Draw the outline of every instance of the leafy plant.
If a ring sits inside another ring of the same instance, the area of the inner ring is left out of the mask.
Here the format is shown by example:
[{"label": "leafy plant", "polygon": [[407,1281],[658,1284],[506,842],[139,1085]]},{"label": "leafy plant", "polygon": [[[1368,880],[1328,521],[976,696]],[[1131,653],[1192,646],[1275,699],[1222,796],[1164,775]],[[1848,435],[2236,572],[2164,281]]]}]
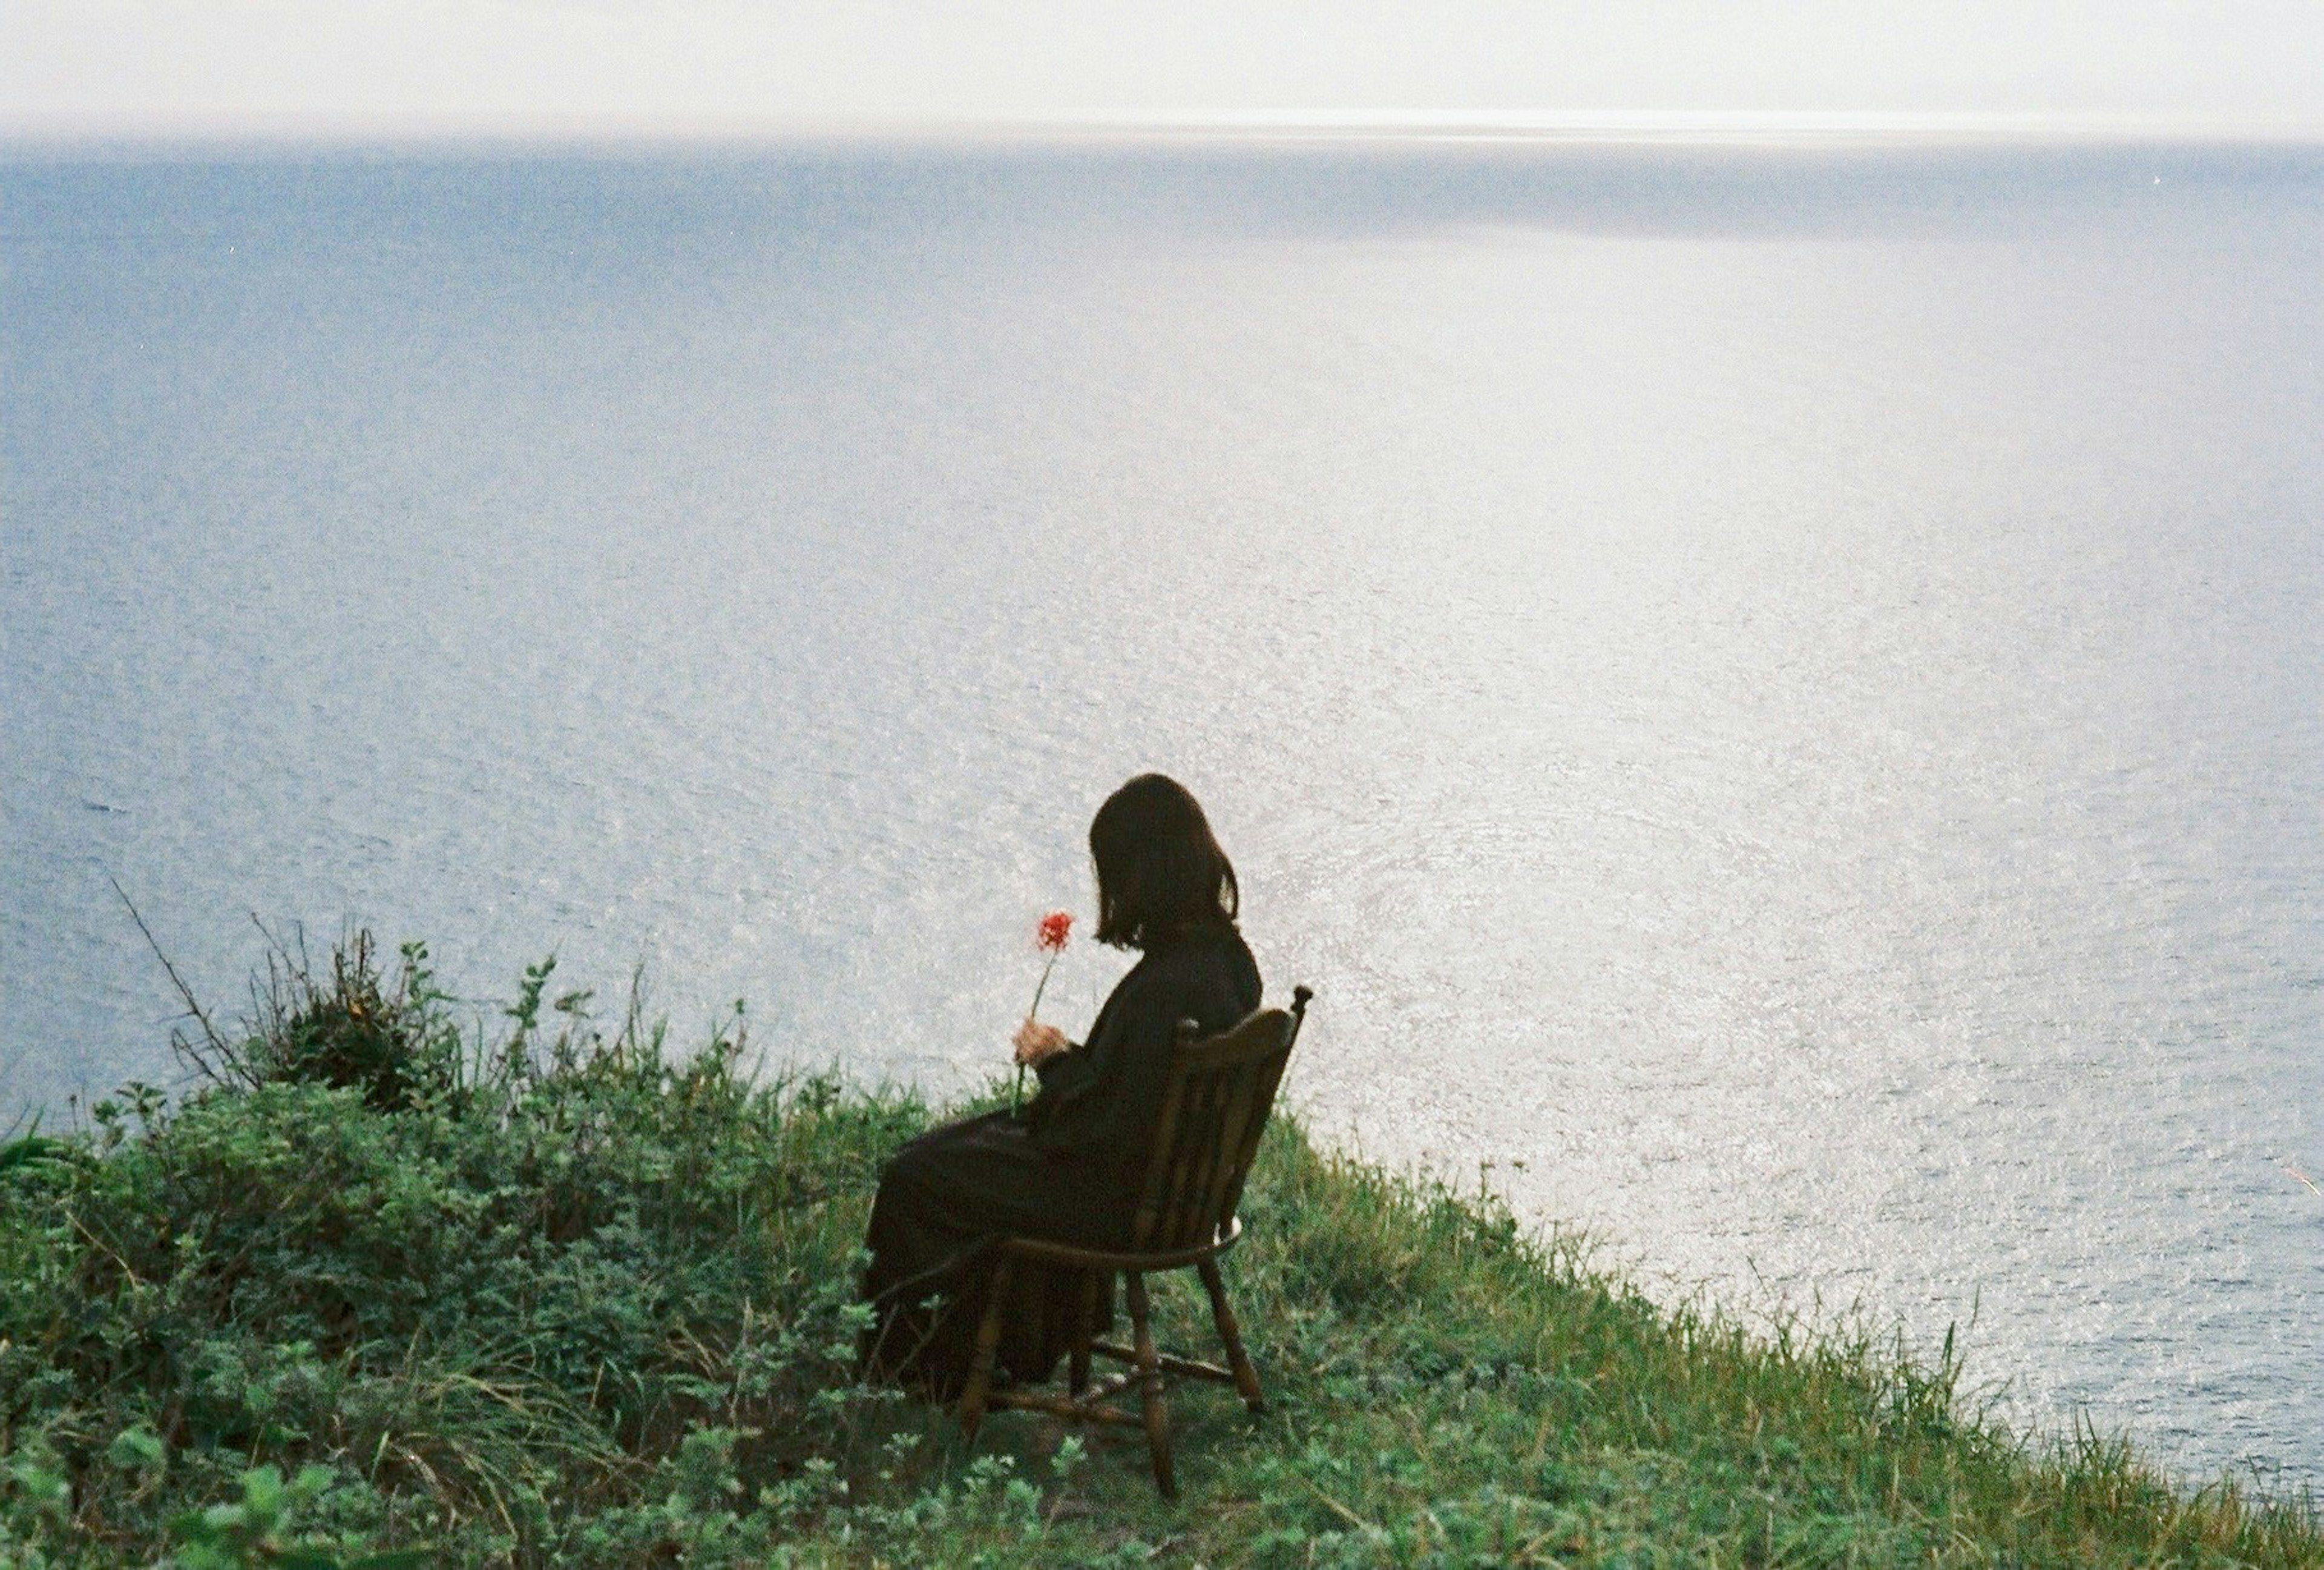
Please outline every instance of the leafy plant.
[{"label": "leafy plant", "polygon": [[287,1483],[277,1467],[263,1464],[241,1473],[239,1499],[179,1514],[170,1524],[178,1544],[173,1558],[185,1570],[417,1570],[429,1562],[427,1553],[417,1549],[364,1553],[343,1558],[333,1545],[318,1540],[302,1540],[293,1532],[293,1517],[328,1491],[333,1480],[328,1467],[305,1466]]}]

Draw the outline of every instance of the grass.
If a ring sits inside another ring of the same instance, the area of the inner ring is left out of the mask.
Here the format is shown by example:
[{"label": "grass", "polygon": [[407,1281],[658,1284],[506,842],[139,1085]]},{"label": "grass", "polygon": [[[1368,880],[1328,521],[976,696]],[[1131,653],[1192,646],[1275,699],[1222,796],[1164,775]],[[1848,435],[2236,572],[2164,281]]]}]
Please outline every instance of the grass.
[{"label": "grass", "polygon": [[[996,1415],[972,1453],[945,1414],[853,1381],[856,1251],[880,1160],[931,1115],[911,1094],[812,1077],[750,1082],[741,1011],[685,1056],[636,1012],[601,1027],[586,993],[551,997],[549,965],[533,966],[496,1031],[463,1028],[414,945],[386,973],[360,936],[320,967],[278,955],[248,1030],[228,1036],[206,1021],[181,1046],[206,1082],[174,1104],[140,1085],[93,1107],[88,1127],[0,1140],[0,1561],[13,1565],[2324,1565],[2324,1538],[2310,1501],[2255,1495],[2229,1479],[2188,1492],[2119,1442],[2086,1431],[2031,1441],[1989,1421],[1960,1397],[1951,1346],[1929,1364],[1871,1333],[1792,1324],[1753,1334],[1711,1307],[1659,1306],[1560,1234],[1530,1233],[1498,1205],[1316,1149],[1289,1117],[1274,1124],[1244,1208],[1252,1240],[1226,1266],[1272,1405],[1255,1419],[1223,1389],[1175,1391],[1182,1501],[1155,1497],[1139,1438],[1083,1438],[1022,1414]],[[1167,1334],[1199,1345],[1208,1330],[1198,1290],[1157,1291]]]}]

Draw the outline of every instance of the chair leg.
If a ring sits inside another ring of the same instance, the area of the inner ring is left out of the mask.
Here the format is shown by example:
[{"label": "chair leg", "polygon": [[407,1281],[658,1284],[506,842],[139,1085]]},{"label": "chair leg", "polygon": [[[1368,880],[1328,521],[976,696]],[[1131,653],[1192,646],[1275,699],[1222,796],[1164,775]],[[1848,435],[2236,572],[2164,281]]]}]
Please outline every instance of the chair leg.
[{"label": "chair leg", "polygon": [[990,1283],[984,1310],[979,1324],[972,1365],[959,1404],[960,1419],[966,1441],[973,1445],[986,1408],[1000,1335],[1001,1322],[1011,1274],[1010,1259],[1004,1254],[996,1263]]},{"label": "chair leg", "polygon": [[1215,1260],[1207,1258],[1196,1261],[1197,1269],[1210,1300],[1214,1322],[1227,1354],[1229,1365],[1236,1385],[1250,1412],[1256,1414],[1265,1410],[1265,1402],[1256,1371],[1247,1355],[1240,1335],[1238,1324],[1226,1299],[1222,1279]]},{"label": "chair leg", "polygon": [[1069,1395],[1077,1399],[1088,1388],[1097,1299],[1104,1277],[1100,1271],[1089,1270],[1082,1274],[1074,1337],[1071,1347],[1069,1371]]},{"label": "chair leg", "polygon": [[1127,1295],[1134,1329],[1134,1349],[1141,1378],[1143,1415],[1154,1473],[1158,1490],[1166,1499],[1176,1499],[1176,1492],[1161,1370],[1150,1325],[1148,1297],[1142,1274],[1136,1271],[1127,1271]]}]

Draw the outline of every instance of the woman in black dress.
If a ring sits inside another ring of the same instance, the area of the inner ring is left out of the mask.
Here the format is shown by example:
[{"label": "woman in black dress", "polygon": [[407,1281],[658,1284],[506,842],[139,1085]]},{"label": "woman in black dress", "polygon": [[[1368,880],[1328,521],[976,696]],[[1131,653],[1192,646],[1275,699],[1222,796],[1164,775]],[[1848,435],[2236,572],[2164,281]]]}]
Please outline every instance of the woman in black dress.
[{"label": "woman in black dress", "polygon": [[[1235,925],[1240,899],[1234,873],[1194,797],[1174,780],[1152,772],[1130,780],[1102,804],[1089,830],[1098,891],[1097,939],[1142,955],[1103,1004],[1082,1045],[1029,1016],[1014,1034],[1016,1062],[1035,1067],[1041,1089],[1021,1112],[1001,1111],[942,1126],[908,1143],[884,1166],[870,1223],[864,1293],[876,1311],[863,1347],[866,1370],[949,1396],[964,1382],[995,1243],[1004,1236],[1034,1236],[1094,1248],[1121,1248],[1129,1238],[1177,1021],[1193,1019],[1206,1035],[1231,1027],[1259,1005],[1261,977]],[[1078,1285],[1070,1271],[1020,1273],[998,1361],[1006,1376],[1028,1382],[1046,1379],[1064,1348]]]}]

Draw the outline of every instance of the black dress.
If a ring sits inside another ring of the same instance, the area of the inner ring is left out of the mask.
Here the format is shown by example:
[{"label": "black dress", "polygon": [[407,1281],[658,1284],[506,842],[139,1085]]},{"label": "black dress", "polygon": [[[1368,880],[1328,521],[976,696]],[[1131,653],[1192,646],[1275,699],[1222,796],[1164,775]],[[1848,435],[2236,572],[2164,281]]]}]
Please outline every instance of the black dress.
[{"label": "black dress", "polygon": [[[955,1393],[965,1379],[996,1242],[1005,1236],[1033,1236],[1101,1249],[1128,1244],[1177,1021],[1191,1018],[1205,1035],[1230,1028],[1259,1006],[1262,984],[1251,955],[1234,928],[1197,928],[1155,943],[1114,989],[1090,1029],[1087,1042],[1039,1063],[1040,1092],[1021,1112],[999,1111],[939,1127],[905,1144],[883,1168],[866,1240],[872,1255],[862,1287],[877,1315],[862,1347],[866,1371],[918,1385],[942,1399]],[[1007,1376],[1029,1383],[1047,1379],[1067,1344],[1079,1284],[1071,1271],[1026,1272],[1018,1275],[998,1362]]]}]

